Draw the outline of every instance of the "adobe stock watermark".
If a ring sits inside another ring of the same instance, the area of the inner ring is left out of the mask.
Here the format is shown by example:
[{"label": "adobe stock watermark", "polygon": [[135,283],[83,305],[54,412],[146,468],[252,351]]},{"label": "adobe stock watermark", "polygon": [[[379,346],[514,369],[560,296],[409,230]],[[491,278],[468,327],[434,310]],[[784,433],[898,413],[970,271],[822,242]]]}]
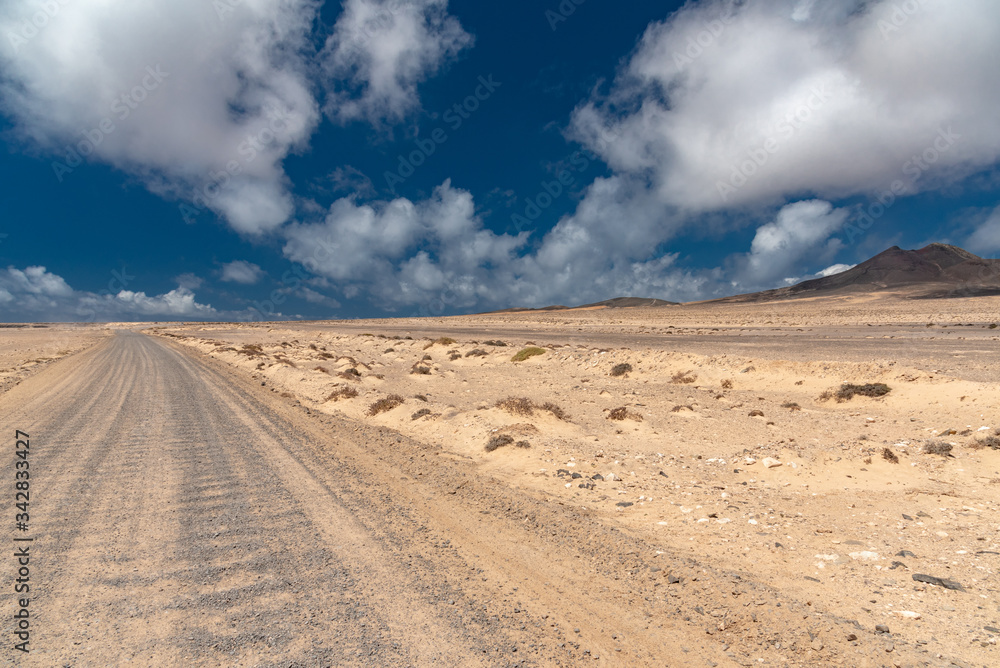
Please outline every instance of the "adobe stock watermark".
[{"label": "adobe stock watermark", "polygon": [[45,0],[36,4],[38,10],[28,19],[22,21],[15,31],[8,31],[7,37],[12,46],[15,54],[19,53],[21,48],[43,31],[60,12],[61,8],[71,4],[72,0]]},{"label": "adobe stock watermark", "polygon": [[[511,225],[518,234],[530,226],[561,197],[569,192],[577,184],[577,176],[583,173],[600,160],[599,154],[586,149],[575,151],[570,157],[569,162],[571,169],[564,168],[557,171],[552,180],[543,179],[539,185],[539,189],[535,195],[526,199],[523,209],[510,215]],[[597,145],[598,152],[602,152],[621,135],[617,131],[602,129]]]},{"label": "adobe stock watermark", "polygon": [[[131,282],[135,280],[136,276],[128,274],[126,265],[122,265],[121,271],[111,270],[111,275],[106,288],[97,293],[97,296],[103,300],[104,298],[117,296],[121,291],[126,290]],[[85,316],[84,322],[95,322],[98,315],[96,309],[90,308],[80,314]]]},{"label": "adobe stock watermark", "polygon": [[731,11],[727,11],[715,19],[703,23],[703,29],[695,35],[688,37],[687,44],[683,51],[673,51],[673,60],[677,70],[681,71],[703,55],[707,49],[714,45],[725,31],[726,27],[733,22],[734,16]]},{"label": "adobe stock watermark", "polygon": [[906,0],[905,2],[893,4],[887,18],[878,20],[877,25],[884,40],[889,40],[891,35],[901,31],[904,26],[910,21],[911,17],[921,11],[927,0]]},{"label": "adobe stock watermark", "polygon": [[743,187],[768,164],[772,156],[776,155],[809,121],[812,117],[832,96],[824,84],[812,88],[809,96],[804,103],[788,114],[775,128],[775,133],[756,146],[746,150],[747,157],[738,164],[731,166],[731,172],[728,181],[716,181],[716,187],[723,203],[728,203],[730,197]]},{"label": "adobe stock watermark", "polygon": [[210,208],[210,204],[232,183],[233,179],[241,174],[246,166],[253,162],[261,152],[280,138],[282,133],[288,130],[288,120],[290,113],[287,109],[270,107],[264,110],[267,121],[261,129],[248,135],[236,148],[235,155],[224,164],[222,169],[209,171],[203,182],[194,188],[187,202],[182,202],[178,207],[185,223],[191,224],[200,215]]},{"label": "adobe stock watermark", "polygon": [[61,183],[66,176],[71,173],[84,162],[84,159],[94,153],[97,149],[118,127],[115,123],[115,118],[121,124],[171,75],[161,70],[160,65],[145,67],[146,74],[139,83],[126,92],[120,93],[114,100],[110,106],[111,115],[106,116],[93,127],[79,131],[82,139],[74,144],[69,144],[64,147],[64,161],[53,161],[51,165],[57,179]]},{"label": "adobe stock watermark", "polygon": [[546,10],[544,15],[549,24],[552,31],[556,31],[559,25],[569,19],[575,12],[578,7],[584,4],[587,0],[562,0],[555,10],[551,9]]},{"label": "adobe stock watermark", "polygon": [[901,197],[914,191],[913,187],[928,170],[961,139],[962,135],[955,133],[950,126],[946,129],[941,127],[931,145],[918,155],[914,155],[901,166],[901,172],[908,180],[898,179],[893,181],[888,189],[876,194],[875,201],[860,213],[856,221],[848,224],[844,229],[848,243],[853,243],[875,224],[896,202]]},{"label": "adobe stock watermark", "polygon": [[[398,155],[398,162],[395,171],[384,171],[384,176],[387,189],[395,195],[397,186],[404,183],[436,152],[438,148],[449,140],[450,136],[443,127],[438,127],[431,131],[428,137],[414,140],[414,149],[408,153]],[[485,77],[480,75],[477,80],[477,84],[472,93],[451,107],[441,115],[442,121],[447,124],[452,132],[458,132],[467,120],[502,86],[502,82],[495,81],[492,74]]]}]

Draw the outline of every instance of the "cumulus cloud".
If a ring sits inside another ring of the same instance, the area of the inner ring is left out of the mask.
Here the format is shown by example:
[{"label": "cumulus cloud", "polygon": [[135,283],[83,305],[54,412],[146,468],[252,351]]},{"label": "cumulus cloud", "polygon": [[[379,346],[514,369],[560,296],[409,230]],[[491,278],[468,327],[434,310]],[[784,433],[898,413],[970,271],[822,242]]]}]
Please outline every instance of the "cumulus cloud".
[{"label": "cumulus cloud", "polygon": [[52,157],[53,184],[73,177],[73,172],[86,162],[109,164],[142,181],[152,192],[182,201],[181,213],[188,222],[210,209],[241,233],[259,234],[274,230],[293,215],[294,202],[282,163],[290,153],[305,150],[320,118],[320,78],[330,89],[326,110],[336,119],[366,118],[374,123],[395,121],[417,105],[416,86],[471,40],[440,0],[348,0],[321,58],[312,45],[319,4],[316,0],[251,0],[213,3],[197,0],[150,3],[104,0],[40,3],[33,0],[11,0],[0,7],[0,108],[14,123],[14,135],[30,150]]},{"label": "cumulus cloud", "polygon": [[221,271],[221,280],[225,282],[231,282],[246,285],[251,285],[257,283],[266,273],[262,268],[255,264],[246,261],[236,260],[223,265]]},{"label": "cumulus cloud", "polygon": [[345,0],[343,12],[325,46],[322,57],[332,91],[324,110],[337,122],[365,119],[376,125],[398,121],[419,106],[417,85],[435,72],[447,61],[472,44],[473,39],[447,11],[448,0]]},{"label": "cumulus cloud", "polygon": [[142,292],[123,290],[117,292],[105,291],[98,293],[74,290],[64,279],[41,266],[30,266],[22,270],[12,266],[0,272],[0,301],[4,321],[92,321],[158,319],[184,319],[213,320],[236,315],[220,312],[208,305],[197,302],[194,293],[186,287],[179,287],[161,295],[149,296]]},{"label": "cumulus cloud", "polygon": [[620,175],[646,180],[657,201],[695,213],[781,203],[804,194],[833,198],[874,191],[900,179],[909,193],[928,189],[995,163],[1000,155],[1000,126],[995,121],[1000,89],[995,83],[994,63],[1000,61],[1000,5],[990,0],[897,3],[889,1],[835,0],[822,3],[787,0],[743,3],[730,0],[689,3],[666,20],[650,25],[606,97],[588,101],[574,112],[570,133],[600,155]]},{"label": "cumulus cloud", "polygon": [[966,240],[965,245],[969,250],[982,256],[993,257],[1000,252],[1000,205],[991,213]]},{"label": "cumulus cloud", "polygon": [[737,260],[735,275],[739,286],[743,289],[770,288],[785,278],[787,283],[799,282],[797,278],[789,278],[790,274],[798,270],[804,258],[809,258],[812,263],[828,261],[840,250],[842,241],[829,238],[843,227],[849,212],[844,209],[835,209],[828,201],[812,200],[793,203],[782,208],[773,221],[758,228],[748,253]]}]

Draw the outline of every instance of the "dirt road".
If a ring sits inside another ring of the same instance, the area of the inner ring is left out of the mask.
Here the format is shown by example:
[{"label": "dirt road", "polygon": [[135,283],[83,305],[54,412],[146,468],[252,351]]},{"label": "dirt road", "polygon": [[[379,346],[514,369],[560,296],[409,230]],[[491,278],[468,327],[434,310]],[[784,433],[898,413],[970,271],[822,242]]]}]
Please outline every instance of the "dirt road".
[{"label": "dirt road", "polygon": [[[315,413],[175,344],[124,331],[86,351],[63,359],[0,396],[1,423],[13,449],[15,428],[30,434],[31,498],[31,547],[30,654],[14,651],[14,559],[3,560],[3,662],[38,666],[179,665],[285,666],[662,665],[725,666],[751,664],[760,640],[778,628],[802,662],[829,665],[884,665],[875,641],[854,651],[833,639],[849,637],[854,624],[780,595],[744,572],[715,572],[590,518],[587,510],[522,494],[476,472],[467,462],[384,429]],[[14,479],[13,459],[2,475]],[[897,645],[896,661],[908,650]]]}]

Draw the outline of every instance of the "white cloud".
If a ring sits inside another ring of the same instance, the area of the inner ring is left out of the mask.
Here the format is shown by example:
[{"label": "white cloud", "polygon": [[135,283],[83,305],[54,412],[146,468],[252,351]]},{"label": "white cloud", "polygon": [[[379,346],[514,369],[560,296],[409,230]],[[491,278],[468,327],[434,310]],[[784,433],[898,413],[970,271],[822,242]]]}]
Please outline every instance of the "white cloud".
[{"label": "white cloud", "polygon": [[857,265],[839,264],[834,264],[818,272],[814,276],[814,278],[823,278],[847,271]]},{"label": "white cloud", "polygon": [[[216,2],[181,0],[157,3],[104,0],[40,3],[33,0],[9,0],[0,7],[0,109],[15,122],[14,134],[31,150],[52,157],[54,186],[87,161],[111,165],[137,178],[151,191],[184,202],[181,213],[189,222],[206,209],[218,214],[240,233],[259,234],[274,230],[292,216],[294,203],[282,162],[290,153],[305,150],[320,118],[318,99],[320,66],[313,43],[319,3],[314,0],[252,0]],[[418,104],[415,86],[471,41],[441,0],[348,0],[322,59],[326,62],[327,111],[337,119],[366,118],[372,122],[395,121]],[[389,19],[371,26],[366,22],[387,7]],[[39,30],[31,25],[37,14],[47,19]],[[55,7],[46,18],[44,7]]]},{"label": "white cloud", "polygon": [[221,280],[225,282],[232,282],[247,285],[256,284],[266,273],[257,265],[246,261],[236,260],[223,265],[221,272]]},{"label": "white cloud", "polygon": [[982,256],[994,257],[1000,250],[1000,206],[997,206],[989,216],[968,238],[965,243],[966,248]]},{"label": "white cloud", "polygon": [[473,39],[447,11],[448,0],[345,0],[343,12],[323,51],[324,64],[332,89],[325,111],[337,122],[365,119],[376,125],[400,120],[419,106],[416,86],[464,49],[472,45]]},{"label": "white cloud", "polygon": [[[647,180],[658,202],[695,213],[761,205],[774,205],[806,193],[831,198],[874,191],[900,179],[909,193],[927,189],[995,163],[1000,155],[1000,126],[995,121],[1000,89],[995,83],[995,63],[1000,61],[1000,5],[990,0],[908,3],[919,8],[901,18],[892,13],[901,3],[834,0],[822,4],[790,0],[750,3],[717,0],[688,4],[665,21],[651,24],[607,97],[583,104],[574,115],[570,134],[596,151],[619,174]],[[913,161],[925,153],[933,160],[926,171]]]},{"label": "white cloud", "polygon": [[194,294],[189,288],[179,287],[162,295],[149,296],[142,292],[123,290],[113,293],[106,291],[99,293],[75,290],[61,277],[40,266],[31,266],[22,270],[12,266],[0,272],[0,303],[4,303],[3,316],[4,321],[94,321],[156,319],[182,319],[215,320],[225,317],[234,318],[241,314],[219,312],[211,306],[197,302]]}]

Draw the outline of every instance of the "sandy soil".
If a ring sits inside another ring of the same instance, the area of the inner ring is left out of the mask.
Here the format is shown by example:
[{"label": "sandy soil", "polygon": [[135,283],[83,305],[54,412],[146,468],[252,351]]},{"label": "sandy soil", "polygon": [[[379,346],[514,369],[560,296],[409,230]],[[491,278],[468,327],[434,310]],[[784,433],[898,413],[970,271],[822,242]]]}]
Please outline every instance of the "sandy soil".
[{"label": "sandy soil", "polygon": [[[908,302],[890,299],[575,311],[433,319],[239,325],[171,324],[118,335],[46,368],[0,397],[3,416],[47,436],[35,456],[46,463],[39,522],[51,548],[38,578],[48,618],[39,618],[38,665],[106,665],[128,659],[137,665],[622,665],[992,666],[997,664],[1000,464],[1000,333],[1000,298]],[[885,397],[821,398],[845,383],[888,385]],[[516,363],[514,354],[531,345],[541,353]]]}]

